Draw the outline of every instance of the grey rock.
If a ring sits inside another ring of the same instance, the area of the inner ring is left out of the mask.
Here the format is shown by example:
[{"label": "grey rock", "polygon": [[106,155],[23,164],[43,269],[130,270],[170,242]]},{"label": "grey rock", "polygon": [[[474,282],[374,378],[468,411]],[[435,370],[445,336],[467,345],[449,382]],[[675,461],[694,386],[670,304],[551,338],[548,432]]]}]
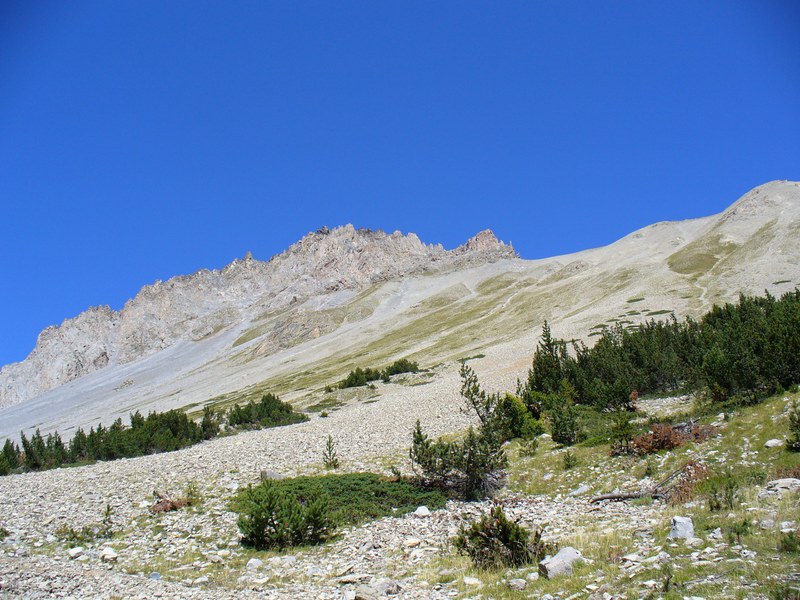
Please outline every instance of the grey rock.
[{"label": "grey rock", "polygon": [[770,439],[763,445],[767,448],[774,448],[781,447],[784,445],[784,441],[780,439]]},{"label": "grey rock", "polygon": [[260,481],[275,480],[279,480],[284,479],[284,475],[274,471],[268,470],[261,470],[260,473]]},{"label": "grey rock", "polygon": [[509,580],[508,585],[510,589],[517,590],[524,590],[527,586],[527,582],[525,579],[516,578]]},{"label": "grey rock", "polygon": [[380,595],[395,595],[400,593],[401,587],[397,581],[386,578],[382,578],[372,582],[371,587]]},{"label": "grey rock", "polygon": [[379,593],[368,585],[361,584],[356,588],[355,593],[354,600],[377,600],[379,596]]},{"label": "grey rock", "polygon": [[102,562],[114,562],[118,560],[118,555],[114,549],[110,547],[106,547],[101,550],[100,555],[99,555]]},{"label": "grey rock", "polygon": [[784,478],[771,481],[766,484],[765,489],[782,493],[790,492],[800,490],[800,479],[794,478]]},{"label": "grey rock", "polygon": [[71,548],[67,551],[67,553],[71,559],[75,559],[83,555],[84,553],[84,548],[79,546]]},{"label": "grey rock", "polygon": [[587,484],[582,484],[576,489],[572,491],[569,495],[572,496],[578,496],[584,494],[590,490],[590,488]]},{"label": "grey rock", "polygon": [[564,547],[556,555],[542,560],[539,564],[539,571],[541,575],[549,579],[562,575],[572,575],[572,567],[575,563],[583,560],[581,553],[576,549],[572,547]]},{"label": "grey rock", "polygon": [[675,516],[672,520],[672,524],[671,529],[668,535],[669,538],[684,539],[689,539],[694,538],[694,531],[692,519],[688,517]]}]

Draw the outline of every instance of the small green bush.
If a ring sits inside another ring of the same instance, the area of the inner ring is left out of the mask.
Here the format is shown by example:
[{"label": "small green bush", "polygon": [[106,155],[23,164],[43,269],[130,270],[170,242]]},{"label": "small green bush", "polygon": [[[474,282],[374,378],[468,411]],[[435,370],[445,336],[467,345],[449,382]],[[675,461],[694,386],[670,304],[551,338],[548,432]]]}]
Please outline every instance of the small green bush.
[{"label": "small green bush", "polygon": [[341,389],[364,386],[373,381],[375,381],[381,378],[381,372],[372,368],[363,369],[359,367],[350,372],[346,378],[340,382],[338,387]]},{"label": "small green bush", "polygon": [[113,536],[114,532],[113,525],[113,508],[107,503],[100,523],[76,529],[67,525],[63,525],[56,529],[55,534],[64,541],[71,547],[92,543],[99,539],[107,539]]},{"label": "small green bush", "polygon": [[564,446],[571,446],[577,442],[580,431],[578,424],[577,412],[574,405],[570,399],[563,402],[553,404],[548,412],[548,416],[550,419],[550,433],[555,443]]},{"label": "small green bush", "polygon": [[729,543],[735,542],[740,545],[743,537],[751,533],[752,524],[749,518],[743,518],[745,519],[738,520],[732,523],[726,528],[726,532]]},{"label": "small green bush", "polygon": [[790,435],[786,446],[788,450],[795,452],[800,452],[800,404],[795,398],[789,411]]},{"label": "small green bush", "polygon": [[778,545],[778,550],[787,553],[800,553],[800,535],[798,535],[797,531],[789,531],[791,532],[781,533]]},{"label": "small green bush", "polygon": [[719,475],[708,478],[703,485],[706,491],[708,507],[711,512],[718,512],[724,510],[733,510],[737,504],[737,493],[740,486],[740,480],[729,471]]},{"label": "small green bush", "polygon": [[197,482],[191,479],[186,485],[184,493],[184,499],[187,506],[195,506],[199,504],[204,500],[199,490]]},{"label": "small green bush", "polygon": [[422,431],[418,420],[413,435],[412,446],[409,452],[413,467],[431,484],[455,491],[464,499],[475,499],[492,494],[498,485],[501,470],[507,465],[507,458],[501,446],[501,438],[485,426],[476,431],[473,427],[469,428],[465,437],[460,441],[431,440]]},{"label": "small green bush", "polygon": [[323,451],[323,462],[326,469],[337,469],[340,464],[335,447],[335,442],[330,434],[327,439],[325,448]]},{"label": "small green bush", "polygon": [[519,455],[523,457],[531,457],[535,456],[539,445],[539,441],[537,437],[521,441],[519,451]]},{"label": "small green bush", "polygon": [[219,415],[208,405],[205,405],[203,411],[203,415],[200,426],[202,431],[202,436],[204,440],[209,440],[219,435],[220,429]]},{"label": "small green bush", "polygon": [[562,457],[562,465],[564,470],[570,470],[578,465],[578,460],[576,455],[571,450],[567,450]]},{"label": "small green bush", "polygon": [[282,549],[290,547],[323,543],[331,534],[334,528],[330,515],[327,499],[320,495],[312,495],[304,498],[284,492],[273,481],[267,480],[255,487],[250,486],[237,498],[237,509],[240,514],[237,523],[242,535],[242,544],[260,550],[273,548]]},{"label": "small green bush", "polygon": [[307,421],[309,416],[294,411],[293,407],[289,404],[280,400],[278,396],[271,393],[266,393],[257,404],[253,399],[244,405],[235,405],[229,410],[227,418],[229,426],[236,428],[266,428],[287,425]]},{"label": "small green bush", "polygon": [[401,358],[390,365],[383,370],[382,374],[383,380],[388,380],[393,375],[411,372],[415,373],[419,371],[419,367],[417,362],[409,360],[405,358]]},{"label": "small green bush", "polygon": [[630,445],[635,431],[631,419],[631,413],[626,410],[618,410],[614,412],[612,419],[612,425],[610,433],[610,439],[612,443],[612,454],[626,454],[630,453],[631,449]]},{"label": "small green bush", "polygon": [[494,413],[494,419],[490,426],[496,427],[499,435],[505,440],[517,438],[530,439],[544,433],[544,427],[540,420],[534,419],[523,402],[519,397],[506,393],[497,403]]},{"label": "small green bush", "polygon": [[540,561],[552,549],[542,541],[542,530],[538,529],[532,534],[516,522],[509,520],[500,506],[496,505],[491,510],[489,515],[485,515],[478,521],[466,526],[462,526],[453,544],[460,553],[469,556],[475,567],[483,569],[495,569],[511,567],[519,567]]}]

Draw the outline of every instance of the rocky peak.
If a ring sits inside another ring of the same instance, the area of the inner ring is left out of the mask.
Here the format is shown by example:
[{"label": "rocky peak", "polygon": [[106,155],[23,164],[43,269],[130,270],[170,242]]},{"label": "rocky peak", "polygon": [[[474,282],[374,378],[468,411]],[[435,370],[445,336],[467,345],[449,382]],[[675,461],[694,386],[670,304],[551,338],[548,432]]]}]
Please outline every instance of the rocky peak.
[{"label": "rocky peak", "polygon": [[118,312],[105,307],[90,310],[42,332],[36,346],[26,360],[0,369],[0,407],[19,402],[111,364],[121,365],[167,348],[180,341],[199,341],[244,319],[257,307],[259,312],[283,308],[300,299],[344,289],[355,289],[375,283],[427,272],[457,269],[515,256],[513,249],[499,242],[491,231],[483,231],[453,251],[447,251],[440,245],[425,245],[415,234],[364,229],[349,224],[331,229],[326,227],[310,233],[281,253],[266,261],[255,260],[250,252],[219,270],[202,270],[145,286]]},{"label": "rocky peak", "polygon": [[507,245],[501,241],[499,241],[495,235],[489,228],[480,232],[471,238],[464,244],[459,247],[454,251],[461,254],[472,253],[489,253],[512,257],[517,256],[511,244]]}]

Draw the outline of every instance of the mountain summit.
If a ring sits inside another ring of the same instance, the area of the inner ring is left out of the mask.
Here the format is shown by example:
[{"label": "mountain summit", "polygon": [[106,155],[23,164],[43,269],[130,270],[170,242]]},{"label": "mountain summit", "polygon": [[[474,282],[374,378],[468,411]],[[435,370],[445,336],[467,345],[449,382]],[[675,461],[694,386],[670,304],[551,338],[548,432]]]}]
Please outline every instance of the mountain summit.
[{"label": "mountain summit", "polygon": [[250,253],[219,270],[201,270],[189,276],[178,276],[146,286],[118,312],[106,306],[94,307],[77,316],[41,331],[34,349],[24,361],[0,369],[0,407],[17,403],[106,367],[123,365],[172,346],[179,342],[198,342],[248,318],[250,312],[277,310],[318,295],[337,291],[359,289],[374,283],[400,279],[408,276],[459,269],[515,257],[513,248],[499,241],[491,231],[484,230],[451,252],[439,245],[424,245],[413,232],[408,235],[356,228],[350,224],[332,229],[325,227],[309,234],[267,262],[254,259]]},{"label": "mountain summit", "polygon": [[800,183],[775,181],[752,190],[720,214],[699,219],[651,224],[607,246],[547,259],[522,260],[490,231],[483,231],[453,250],[422,243],[416,235],[355,229],[352,225],[313,232],[266,262],[246,256],[217,271],[203,270],[146,286],[119,311],[98,306],[43,332],[27,360],[0,369],[0,438],[37,426],[45,431],[111,421],[138,409],[143,412],[243,401],[270,390],[301,407],[322,401],[326,385],[337,382],[356,366],[380,366],[404,356],[429,366],[472,356],[502,352],[505,364],[526,365],[545,318],[558,337],[591,339],[604,325],[630,326],[674,313],[678,318],[700,315],[716,302],[735,301],[740,293],[778,295],[800,285]]}]

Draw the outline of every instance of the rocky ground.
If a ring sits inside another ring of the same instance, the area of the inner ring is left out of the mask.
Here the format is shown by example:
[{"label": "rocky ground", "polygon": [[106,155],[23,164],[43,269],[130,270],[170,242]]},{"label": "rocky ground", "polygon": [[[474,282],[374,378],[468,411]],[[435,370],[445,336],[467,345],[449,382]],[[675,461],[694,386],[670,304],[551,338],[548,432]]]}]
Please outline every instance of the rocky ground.
[{"label": "rocky ground", "polygon": [[[545,526],[545,538],[585,550],[607,543],[601,554],[616,563],[613,572],[591,557],[584,563],[579,590],[541,585],[536,566],[483,577],[454,556],[450,541],[462,523],[488,511],[488,503],[449,502],[446,508],[421,515],[387,518],[345,531],[333,543],[292,553],[258,553],[242,547],[230,501],[239,488],[258,481],[261,469],[287,475],[322,472],[322,451],[328,434],[335,439],[344,471],[388,471],[392,465],[408,471],[407,451],[414,422],[419,418],[431,435],[462,431],[471,421],[461,410],[456,364],[441,367],[429,384],[381,386],[381,395],[367,403],[355,403],[303,424],[224,437],[173,453],[0,478],[0,525],[9,533],[0,544],[0,593],[6,597],[117,598],[223,598],[227,597],[372,598],[387,595],[403,598],[445,598],[476,594],[495,598],[498,589],[527,596],[611,598],[621,589],[618,578],[636,579],[634,587],[641,596],[663,585],[661,579],[642,576],[679,557],[691,563],[752,560],[746,548],[725,542],[720,534],[664,543],[662,532],[678,509],[657,502],[589,503],[590,486],[562,479],[546,493],[532,494],[506,490],[498,498],[508,514],[530,527]],[[598,464],[579,474],[591,483],[621,482],[624,488],[642,485],[626,463]],[[199,504],[179,511],[154,515],[149,512],[156,491],[178,497],[192,481],[204,499]],[[548,448],[525,464],[546,480],[557,452]],[[102,527],[104,519],[114,534],[107,538],[70,540],[70,532]],[[794,527],[793,522],[781,522],[785,509],[758,512],[775,527]],[[679,411],[687,400],[653,400],[654,411]],[[497,372],[490,379],[492,389],[510,389],[513,374]],[[699,576],[695,585],[709,583]]]}]

